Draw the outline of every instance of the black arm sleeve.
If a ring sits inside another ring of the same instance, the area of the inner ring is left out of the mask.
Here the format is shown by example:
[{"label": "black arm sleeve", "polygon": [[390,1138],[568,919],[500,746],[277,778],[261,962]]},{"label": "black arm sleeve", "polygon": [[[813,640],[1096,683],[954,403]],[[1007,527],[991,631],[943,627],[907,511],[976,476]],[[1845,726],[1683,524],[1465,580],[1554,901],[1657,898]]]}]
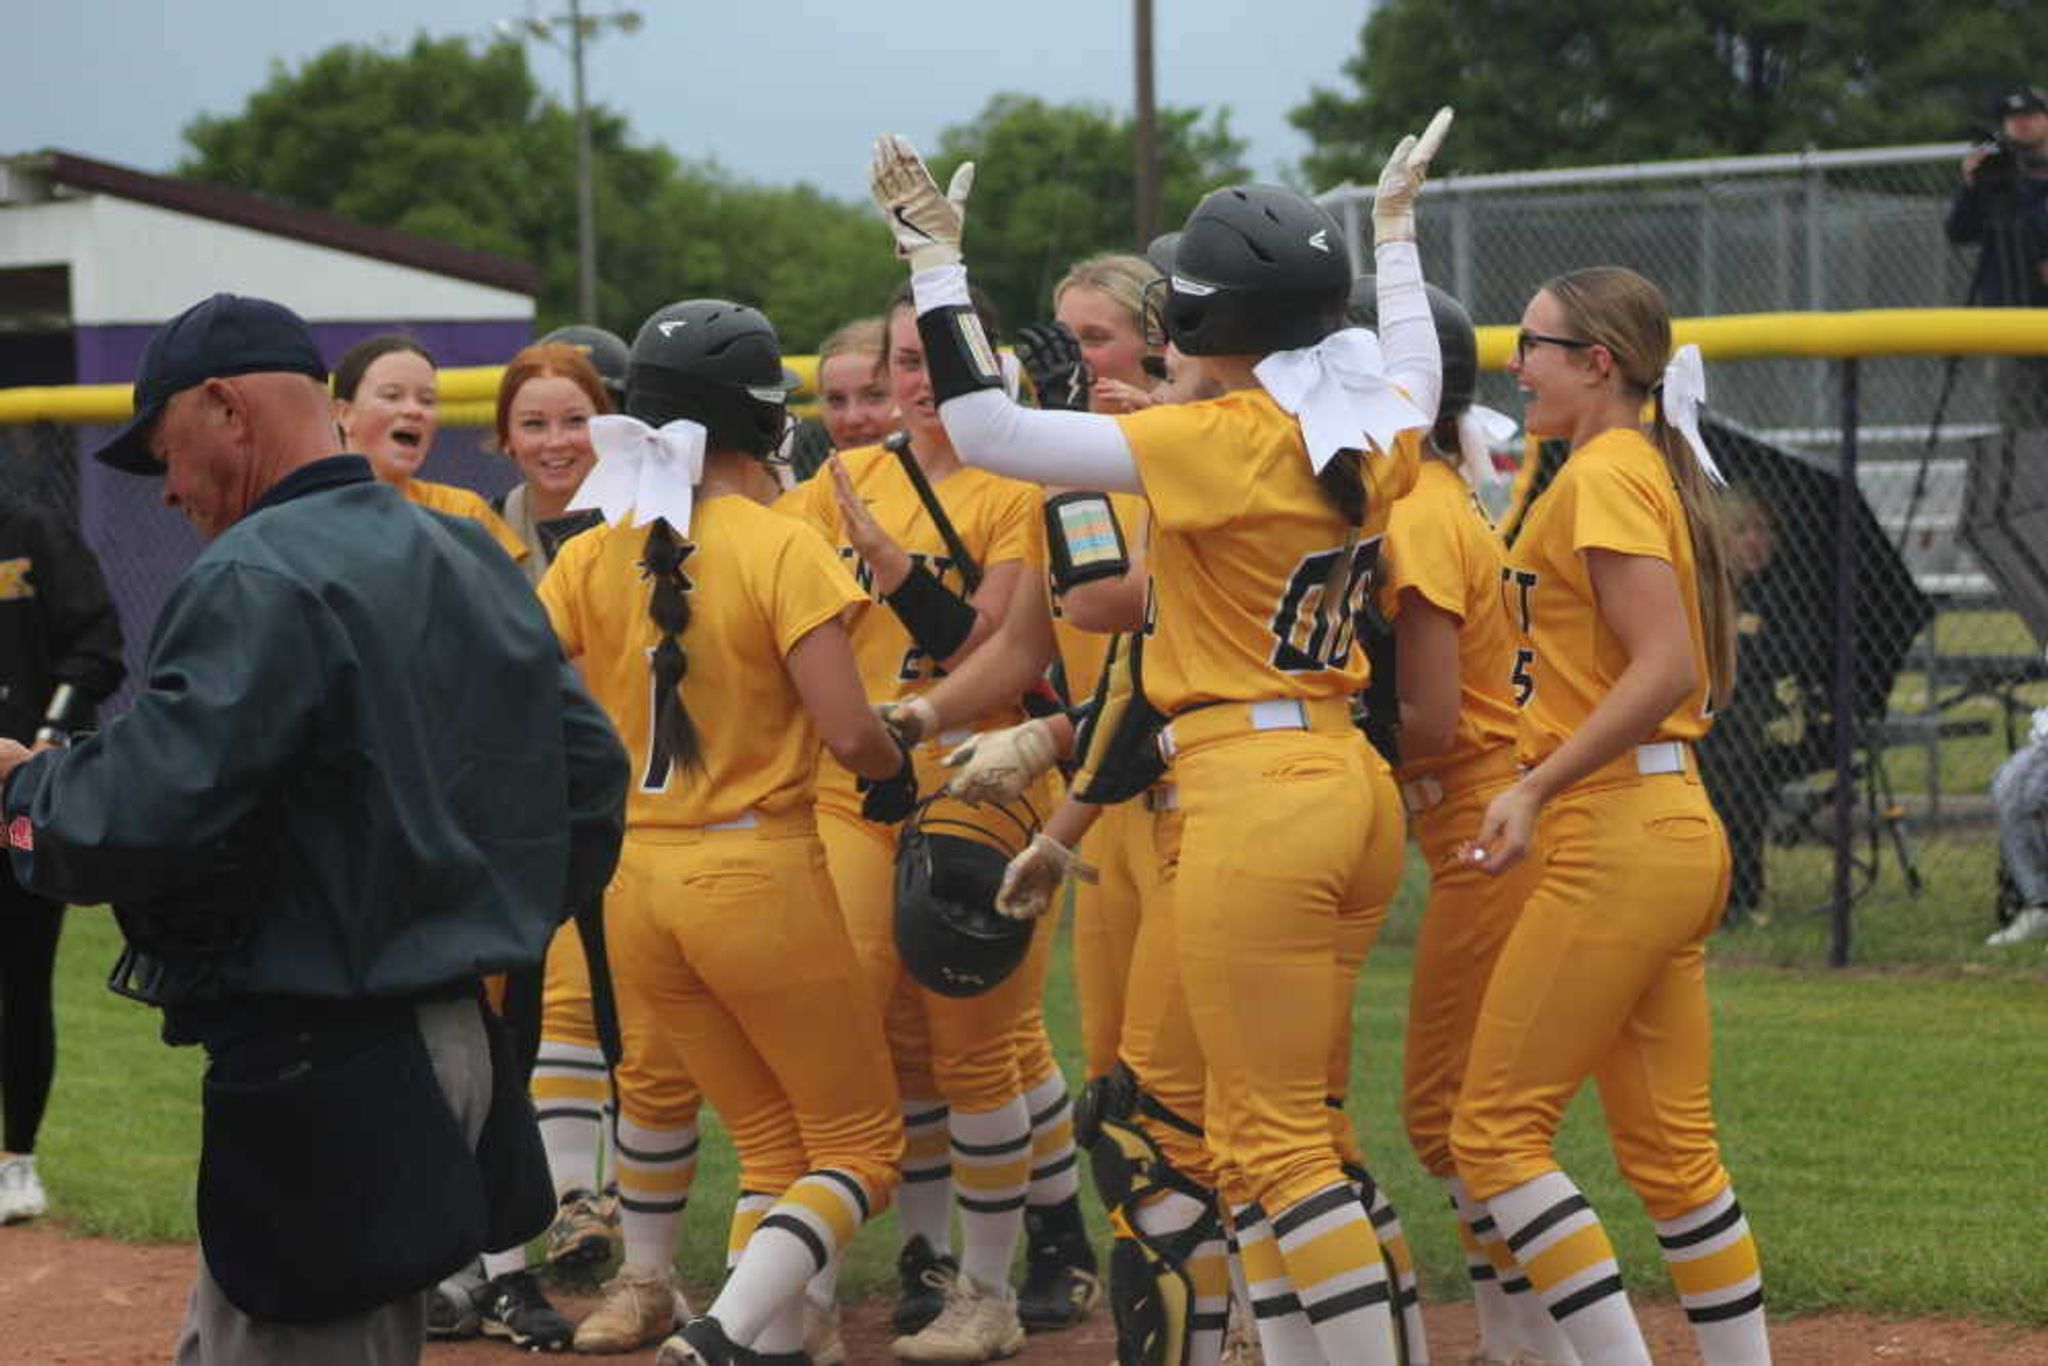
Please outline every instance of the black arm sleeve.
[{"label": "black arm sleeve", "polygon": [[885,600],[920,648],[935,660],[944,661],[956,654],[972,633],[976,620],[976,612],[972,605],[944,588],[925,565],[915,562],[908,576]]}]

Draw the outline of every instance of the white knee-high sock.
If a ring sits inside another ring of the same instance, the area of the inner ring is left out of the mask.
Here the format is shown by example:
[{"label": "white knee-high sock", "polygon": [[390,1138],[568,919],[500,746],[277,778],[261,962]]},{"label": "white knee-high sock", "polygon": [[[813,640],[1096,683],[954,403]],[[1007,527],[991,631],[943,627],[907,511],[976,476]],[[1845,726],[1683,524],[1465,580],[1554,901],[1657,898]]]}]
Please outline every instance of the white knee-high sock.
[{"label": "white knee-high sock", "polygon": [[1001,1295],[1009,1293],[1009,1272],[1022,1231],[1031,1160],[1030,1115],[1021,1094],[997,1109],[972,1114],[954,1108],[950,1121],[954,1176],[962,1230],[961,1271],[986,1291]]},{"label": "white knee-high sock", "polygon": [[949,1109],[942,1099],[906,1098],[900,1103],[905,1127],[905,1155],[901,1166],[902,1180],[895,1198],[904,1241],[922,1236],[935,1253],[949,1254],[952,1247],[952,1168]]},{"label": "white knee-high sock", "polygon": [[1586,1366],[1650,1366],[1651,1358],[1625,1293],[1614,1252],[1600,1222],[1577,1187],[1562,1172],[1552,1171],[1485,1200],[1510,1252],[1524,1268],[1536,1294],[1560,1326]]},{"label": "white knee-high sock", "polygon": [[621,1116],[618,1128],[617,1149],[624,1264],[667,1274],[672,1268],[677,1234],[694,1180],[698,1151],[698,1134],[695,1124],[673,1129],[650,1129]]}]

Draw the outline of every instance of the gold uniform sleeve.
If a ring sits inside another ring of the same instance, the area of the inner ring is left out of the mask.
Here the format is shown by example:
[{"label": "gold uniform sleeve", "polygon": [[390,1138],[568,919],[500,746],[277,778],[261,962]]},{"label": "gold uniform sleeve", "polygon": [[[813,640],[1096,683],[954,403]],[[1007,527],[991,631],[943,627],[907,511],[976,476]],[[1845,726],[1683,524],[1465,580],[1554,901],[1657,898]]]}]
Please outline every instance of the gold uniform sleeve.
[{"label": "gold uniform sleeve", "polygon": [[807,528],[794,528],[774,552],[775,563],[765,605],[779,653],[785,657],[803,637],[852,606],[865,603],[866,598],[829,545]]},{"label": "gold uniform sleeve", "polygon": [[[1255,455],[1248,459],[1245,444],[1234,431],[1236,406],[1229,397],[1197,403],[1155,406],[1116,418],[1137,466],[1154,523],[1167,531],[1199,531],[1220,528],[1236,520],[1246,507],[1267,463]],[[1257,443],[1252,449],[1262,455],[1273,450],[1269,443]]]},{"label": "gold uniform sleeve", "polygon": [[1590,472],[1600,477],[1583,479],[1578,484],[1573,512],[1572,547],[1575,552],[1597,549],[1650,557],[1669,562],[1674,560],[1672,507],[1677,499],[1661,466],[1653,473],[1642,468],[1640,462],[1615,459]]},{"label": "gold uniform sleeve", "polygon": [[600,557],[603,544],[615,532],[608,526],[594,528],[566,542],[538,586],[537,593],[566,655],[573,659],[585,653],[587,634],[583,609],[586,581],[591,566]]},{"label": "gold uniform sleeve", "polygon": [[1465,538],[1458,519],[1464,514],[1453,497],[1448,497],[1436,479],[1426,476],[1412,493],[1394,503],[1389,516],[1381,607],[1390,620],[1399,617],[1401,591],[1413,590],[1425,601],[1462,621],[1466,614],[1466,594],[1470,571],[1464,555]]}]

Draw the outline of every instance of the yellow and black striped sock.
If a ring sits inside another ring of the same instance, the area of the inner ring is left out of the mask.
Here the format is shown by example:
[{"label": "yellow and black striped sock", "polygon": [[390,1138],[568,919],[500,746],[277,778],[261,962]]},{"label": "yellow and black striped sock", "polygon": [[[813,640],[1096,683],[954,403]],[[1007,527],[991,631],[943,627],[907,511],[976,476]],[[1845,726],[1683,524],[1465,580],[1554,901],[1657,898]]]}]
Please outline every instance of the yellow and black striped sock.
[{"label": "yellow and black striped sock", "polygon": [[1704,1361],[1710,1366],[1747,1366],[1771,1361],[1759,1256],[1753,1236],[1731,1186],[1710,1201],[1674,1219],[1654,1221],[1660,1247],[1694,1331]]},{"label": "yellow and black striped sock", "polygon": [[1031,1170],[1031,1135],[1028,1110],[1021,1094],[997,1109],[975,1113],[953,1109],[950,1120],[953,1170],[961,1229],[960,1269],[985,1291],[1007,1293],[1010,1268],[1023,1230],[1023,1216]]},{"label": "yellow and black striped sock", "polygon": [[1348,1181],[1341,1181],[1271,1214],[1274,1236],[1303,1309],[1328,1360],[1370,1366],[1395,1366],[1398,1352],[1391,1307],[1392,1289],[1378,1238],[1357,1193]]},{"label": "yellow and black striped sock", "polygon": [[806,1283],[831,1262],[865,1222],[873,1206],[872,1195],[861,1182],[843,1171],[826,1168],[808,1174],[790,1186],[759,1221],[709,1312],[735,1344],[752,1349],[770,1324],[799,1308]]},{"label": "yellow and black striped sock", "polygon": [[1612,1246],[1601,1224],[1575,1183],[1555,1170],[1492,1197],[1484,1202],[1504,1237],[1508,1251],[1525,1270],[1535,1292],[1581,1358],[1615,1366],[1649,1366],[1650,1356],[1628,1302]]},{"label": "yellow and black striped sock", "polygon": [[1322,1354],[1314,1331],[1305,1314],[1268,1220],[1256,1202],[1233,1206],[1227,1244],[1231,1257],[1242,1269],[1254,1326],[1264,1359],[1273,1362],[1316,1361]]},{"label": "yellow and black striped sock", "polygon": [[949,1254],[952,1246],[952,1165],[948,1107],[942,1099],[906,1098],[900,1103],[905,1129],[905,1148],[896,1202],[904,1240],[922,1236],[934,1253]]},{"label": "yellow and black striped sock", "polygon": [[694,1182],[698,1152],[698,1133],[695,1124],[671,1128],[644,1126],[622,1116],[619,1121],[616,1148],[624,1258],[628,1265],[667,1271],[672,1264],[677,1230]]}]

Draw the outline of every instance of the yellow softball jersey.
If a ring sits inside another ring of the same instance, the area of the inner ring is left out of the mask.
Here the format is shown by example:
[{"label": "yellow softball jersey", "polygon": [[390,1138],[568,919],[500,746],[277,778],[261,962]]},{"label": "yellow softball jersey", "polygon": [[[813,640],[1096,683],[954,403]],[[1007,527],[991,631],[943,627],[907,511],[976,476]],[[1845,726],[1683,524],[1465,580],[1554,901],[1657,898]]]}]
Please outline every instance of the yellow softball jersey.
[{"label": "yellow softball jersey", "polygon": [[602,526],[568,540],[539,587],[539,594],[566,652],[579,661],[588,685],[617,728],[635,764],[627,811],[629,827],[710,825],[737,818],[749,808],[776,815],[801,808],[813,799],[820,742],[783,661],[805,635],[864,598],[827,546],[811,529],[739,495],[724,495],[698,503],[681,572],[689,586],[690,621],[680,638],[689,665],[680,692],[702,743],[702,771],[693,771],[652,752],[654,689],[649,656],[661,637],[648,612],[652,586],[639,569],[649,528]]},{"label": "yellow softball jersey", "polygon": [[[1078,702],[1091,695],[1100,677],[1113,634],[1080,630],[1069,623],[1061,613],[1059,599],[1053,598],[1055,636],[1071,699]],[[1145,541],[1148,518],[1143,498],[1137,494],[1109,493],[1108,497],[1127,547],[1135,552]]]},{"label": "yellow softball jersey", "polygon": [[[1405,432],[1391,453],[1367,456],[1367,520],[1364,528],[1348,528],[1311,471],[1299,424],[1263,391],[1254,387],[1195,404],[1153,407],[1117,418],[1138,466],[1152,516],[1148,556],[1155,636],[1145,647],[1145,683],[1148,700],[1167,714],[1210,701],[1342,697],[1362,688],[1368,671],[1363,650],[1355,647],[1354,617],[1369,593],[1390,508],[1416,481],[1420,434]],[[1343,564],[1349,539],[1351,564]]]},{"label": "yellow softball jersey", "polygon": [[480,523],[515,562],[524,562],[531,553],[525,543],[480,496],[464,488],[411,478],[402,487],[406,497],[414,503],[439,513],[466,518]]},{"label": "yellow softball jersey", "polygon": [[1459,472],[1441,459],[1423,460],[1414,490],[1393,505],[1387,529],[1380,602],[1389,619],[1398,619],[1402,590],[1412,590],[1427,602],[1459,619],[1460,714],[1453,743],[1445,754],[1401,765],[1399,776],[1410,779],[1463,762],[1477,753],[1515,741],[1517,733],[1515,706],[1508,682],[1516,644],[1499,588],[1506,555],[1474,493]]},{"label": "yellow softball jersey", "polygon": [[[852,640],[863,685],[873,703],[904,699],[928,688],[940,675],[937,662],[915,643],[906,627],[874,591],[871,572],[844,536],[833,478],[827,470],[784,495],[775,508],[807,522],[836,548],[842,563],[877,605],[852,624]],[[1028,567],[1018,591],[1035,591],[1044,567],[1040,492],[1036,487],[967,466],[932,482],[934,493],[966,548],[985,574],[996,565],[1018,560]],[[967,597],[963,575],[895,453],[878,445],[840,452],[855,491],[879,525],[956,596]],[[1006,708],[976,721],[975,729],[997,728],[1023,719],[1020,709]],[[828,758],[821,781],[850,790],[854,776]]]},{"label": "yellow softball jersey", "polygon": [[1599,549],[1660,559],[1673,567],[1684,608],[1699,680],[1693,691],[1642,741],[1698,739],[1708,728],[1709,670],[1693,550],[1686,515],[1661,452],[1637,430],[1617,429],[1601,434],[1571,454],[1547,491],[1533,504],[1501,575],[1502,601],[1519,639],[1509,674],[1511,692],[1519,707],[1519,750],[1524,763],[1538,763],[1583,724],[1628,665],[1623,645],[1601,616],[1582,552]]}]

